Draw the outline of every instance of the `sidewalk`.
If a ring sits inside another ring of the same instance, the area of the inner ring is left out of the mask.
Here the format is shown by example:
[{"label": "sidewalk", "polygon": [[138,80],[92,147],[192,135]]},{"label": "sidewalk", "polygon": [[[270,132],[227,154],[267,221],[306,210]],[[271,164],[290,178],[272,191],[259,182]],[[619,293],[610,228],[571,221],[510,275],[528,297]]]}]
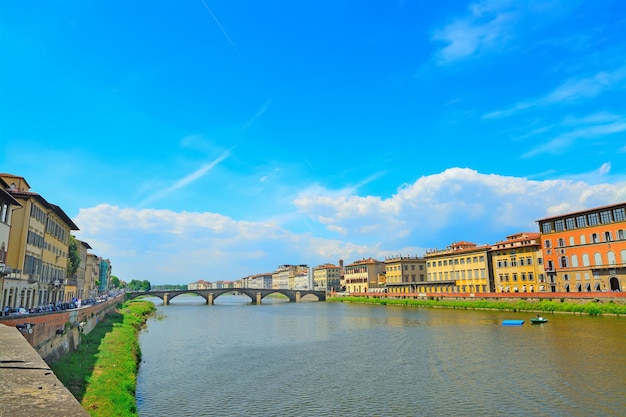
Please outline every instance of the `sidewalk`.
[{"label": "sidewalk", "polygon": [[13,417],[71,417],[89,416],[76,399],[61,383],[38,353],[27,341],[17,328],[0,324],[0,399],[1,409],[0,414]]}]

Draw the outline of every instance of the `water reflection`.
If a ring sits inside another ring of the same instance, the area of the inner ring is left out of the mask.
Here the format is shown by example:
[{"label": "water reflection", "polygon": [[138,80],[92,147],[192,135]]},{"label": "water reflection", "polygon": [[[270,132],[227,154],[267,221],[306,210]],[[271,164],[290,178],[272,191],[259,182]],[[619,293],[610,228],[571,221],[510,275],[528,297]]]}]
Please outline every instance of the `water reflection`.
[{"label": "water reflection", "polygon": [[484,416],[571,415],[619,415],[626,406],[623,394],[626,366],[623,350],[626,340],[626,322],[622,319],[578,317],[552,315],[548,325],[508,328],[500,324],[502,319],[523,318],[521,314],[478,311],[463,311],[355,305],[336,303],[269,303],[250,305],[248,296],[220,296],[214,306],[207,306],[202,298],[190,296],[173,298],[170,305],[157,308],[164,319],[151,319],[140,339],[144,361],[139,372],[137,396],[140,415],[212,416],[237,415],[429,416],[452,415]]}]

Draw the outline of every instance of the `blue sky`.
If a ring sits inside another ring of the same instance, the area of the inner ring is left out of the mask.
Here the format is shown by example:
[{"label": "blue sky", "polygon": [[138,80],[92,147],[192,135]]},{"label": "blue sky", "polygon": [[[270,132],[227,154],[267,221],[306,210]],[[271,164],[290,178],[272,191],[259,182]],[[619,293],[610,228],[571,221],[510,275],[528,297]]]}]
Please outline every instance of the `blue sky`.
[{"label": "blue sky", "polygon": [[626,4],[619,0],[569,1],[262,1],[157,1],[8,1],[0,3],[0,171],[24,176],[34,191],[62,207],[81,229],[76,236],[90,243],[95,254],[110,258],[114,274],[124,280],[147,279],[155,284],[226,280],[274,270],[280,264],[318,264],[398,255],[422,255],[426,249],[442,248],[457,240],[491,244],[519,231],[537,231],[537,218],[626,200]]}]

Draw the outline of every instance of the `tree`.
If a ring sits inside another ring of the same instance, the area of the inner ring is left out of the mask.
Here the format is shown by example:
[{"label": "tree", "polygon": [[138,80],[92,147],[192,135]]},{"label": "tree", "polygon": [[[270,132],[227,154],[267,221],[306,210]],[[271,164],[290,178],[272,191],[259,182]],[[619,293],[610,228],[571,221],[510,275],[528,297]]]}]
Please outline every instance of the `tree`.
[{"label": "tree", "polygon": [[80,266],[80,258],[78,250],[78,243],[74,236],[70,234],[70,238],[68,250],[67,273],[67,277],[75,277],[79,266]]},{"label": "tree", "polygon": [[111,284],[113,288],[121,288],[121,286],[119,278],[116,276],[112,275],[111,278]]},{"label": "tree", "polygon": [[132,291],[148,291],[151,289],[151,285],[149,281],[147,280],[142,281],[134,279],[127,284],[127,288]]}]

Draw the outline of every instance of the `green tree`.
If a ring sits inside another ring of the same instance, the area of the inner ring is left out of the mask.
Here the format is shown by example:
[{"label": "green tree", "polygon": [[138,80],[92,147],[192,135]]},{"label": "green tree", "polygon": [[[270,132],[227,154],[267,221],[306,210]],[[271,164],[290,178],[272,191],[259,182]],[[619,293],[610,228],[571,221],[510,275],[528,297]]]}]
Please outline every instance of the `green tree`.
[{"label": "green tree", "polygon": [[111,284],[113,288],[121,288],[121,286],[119,278],[117,276],[111,275]]},{"label": "green tree", "polygon": [[146,291],[150,291],[151,289],[151,284],[148,280],[144,280],[142,283],[143,290]]},{"label": "green tree", "polygon": [[74,236],[70,234],[70,238],[68,250],[67,273],[67,277],[75,277],[79,266],[80,266],[80,258],[78,250],[78,243]]}]

